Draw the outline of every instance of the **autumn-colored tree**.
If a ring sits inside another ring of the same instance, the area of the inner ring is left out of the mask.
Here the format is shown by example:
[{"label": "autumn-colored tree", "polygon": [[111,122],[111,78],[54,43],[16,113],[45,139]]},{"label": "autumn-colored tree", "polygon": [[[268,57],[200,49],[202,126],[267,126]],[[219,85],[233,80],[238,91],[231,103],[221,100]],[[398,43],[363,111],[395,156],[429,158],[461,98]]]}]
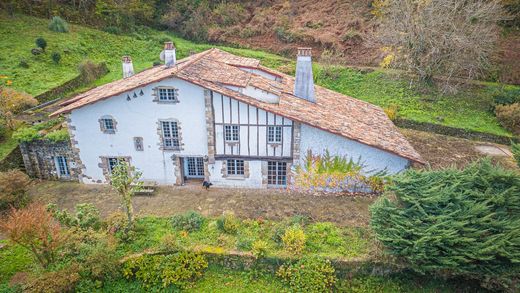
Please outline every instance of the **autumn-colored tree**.
[{"label": "autumn-colored tree", "polygon": [[20,245],[30,250],[42,267],[47,268],[50,264],[54,262],[58,251],[64,243],[65,237],[59,224],[47,210],[45,206],[39,203],[33,203],[24,208],[18,209],[12,208],[4,221],[0,222],[0,230],[4,232],[11,241]]},{"label": "autumn-colored tree", "polygon": [[3,86],[0,86],[0,118],[4,119],[7,125],[10,129],[14,129],[14,115],[19,113],[29,107],[36,106],[38,103],[38,101],[30,95],[26,93],[17,91],[11,88]]},{"label": "autumn-colored tree", "polygon": [[26,174],[18,170],[12,170],[5,172],[0,172],[0,212],[6,211],[11,207],[19,208],[24,205],[27,201],[27,197],[26,192],[29,184],[32,180]]},{"label": "autumn-colored tree", "polygon": [[127,226],[125,230],[125,233],[129,231],[133,228],[134,220],[134,212],[132,200],[132,196],[141,188],[142,184],[139,180],[141,176],[141,172],[137,171],[126,162],[120,161],[114,168],[111,175],[110,179],[110,183],[120,196],[122,204],[125,210],[128,220]]}]

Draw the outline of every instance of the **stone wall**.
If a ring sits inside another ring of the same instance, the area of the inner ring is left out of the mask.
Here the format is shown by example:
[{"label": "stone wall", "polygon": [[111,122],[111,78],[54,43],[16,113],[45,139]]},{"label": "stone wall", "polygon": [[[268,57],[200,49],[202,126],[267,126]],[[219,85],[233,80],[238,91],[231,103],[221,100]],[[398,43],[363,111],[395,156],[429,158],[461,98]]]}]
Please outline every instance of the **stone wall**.
[{"label": "stone wall", "polygon": [[[72,181],[79,180],[80,172],[79,164],[75,161],[74,154],[69,141],[61,142],[52,142],[45,140],[37,140],[30,142],[25,142],[20,144],[20,149],[27,174],[32,177],[43,179],[60,180],[65,180]],[[57,156],[63,156],[67,158],[67,163],[69,170],[70,176],[66,177],[59,177],[56,167],[55,158]]]}]

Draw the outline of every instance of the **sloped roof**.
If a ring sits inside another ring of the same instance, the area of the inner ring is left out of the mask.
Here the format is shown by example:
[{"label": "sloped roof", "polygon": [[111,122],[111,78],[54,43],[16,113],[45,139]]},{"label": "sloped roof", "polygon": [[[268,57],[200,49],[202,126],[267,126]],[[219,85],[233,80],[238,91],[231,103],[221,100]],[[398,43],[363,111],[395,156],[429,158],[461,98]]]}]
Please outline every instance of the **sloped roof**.
[{"label": "sloped roof", "polygon": [[[297,97],[292,94],[294,86],[294,77],[261,66],[259,60],[237,56],[214,48],[178,61],[176,65],[169,68],[163,65],[154,67],[124,79],[118,80],[90,90],[62,103],[62,108],[50,115],[52,116],[69,112],[80,107],[171,77],[176,77],[236,99],[267,111],[278,114],[299,122],[378,148],[419,163],[425,163],[421,157],[393,124],[381,108],[366,102],[352,98],[319,86],[315,86],[315,103]],[[231,85],[239,87],[253,86],[280,96],[280,102],[276,104],[266,103],[228,88],[224,85]],[[276,81],[260,75],[239,69],[238,67],[244,67],[258,69],[278,76],[282,79]]]}]

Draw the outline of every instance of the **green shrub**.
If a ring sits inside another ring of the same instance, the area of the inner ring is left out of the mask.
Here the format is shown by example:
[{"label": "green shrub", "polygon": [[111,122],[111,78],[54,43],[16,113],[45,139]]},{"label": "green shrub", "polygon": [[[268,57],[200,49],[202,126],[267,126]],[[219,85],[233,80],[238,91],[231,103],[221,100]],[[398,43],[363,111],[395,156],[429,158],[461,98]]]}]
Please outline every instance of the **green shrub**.
[{"label": "green shrub", "polygon": [[4,211],[11,207],[17,208],[21,208],[27,204],[29,200],[26,193],[29,185],[31,181],[29,177],[24,173],[18,170],[11,170],[6,172],[0,172],[0,212]]},{"label": "green shrub", "polygon": [[41,37],[40,37],[35,40],[35,43],[37,47],[42,49],[42,51],[46,51],[45,50],[47,46],[47,43],[45,39]]},{"label": "green shrub", "polygon": [[246,235],[242,235],[239,237],[237,237],[236,244],[236,248],[239,250],[244,251],[248,251],[252,250],[253,241],[254,243],[255,239],[253,237]]},{"label": "green shrub", "polygon": [[262,240],[257,240],[252,243],[252,247],[251,251],[254,257],[261,258],[266,256],[267,254],[268,248],[268,244],[266,241]]},{"label": "green shrub", "polygon": [[61,57],[60,53],[56,52],[54,52],[51,54],[51,58],[55,64],[59,64],[59,63],[61,59]]},{"label": "green shrub", "polygon": [[332,292],[332,291],[337,280],[335,274],[335,270],[332,266],[329,260],[325,260],[318,257],[306,257],[293,264],[287,264],[283,265],[278,269],[277,274],[294,292]]},{"label": "green shrub", "polygon": [[231,213],[225,213],[224,215],[220,216],[217,220],[217,226],[219,230],[225,233],[230,234],[236,234],[238,230],[239,226],[239,220]]},{"label": "green shrub", "polygon": [[302,228],[298,225],[293,225],[285,230],[285,232],[282,237],[282,241],[285,249],[288,253],[297,255],[302,253],[304,251],[306,240],[306,236]]},{"label": "green shrub", "polygon": [[307,230],[308,238],[307,245],[310,250],[318,252],[319,251],[330,251],[338,247],[344,247],[347,245],[341,230],[336,225],[332,223],[327,223],[319,222],[309,226]]},{"label": "green shrub", "polygon": [[59,210],[56,204],[48,204],[47,208],[49,212],[51,212],[54,218],[59,221],[63,225],[69,227],[77,227],[84,230],[90,229],[99,230],[101,227],[101,220],[100,216],[99,211],[93,204],[89,203],[84,203],[82,204],[77,204],[75,207],[75,212],[76,213],[72,214],[65,210]]},{"label": "green shrub", "polygon": [[512,142],[511,147],[514,159],[515,159],[518,166],[519,168],[520,166],[520,143],[516,143]]},{"label": "green shrub", "polygon": [[79,272],[79,266],[75,263],[55,271],[45,271],[34,275],[22,286],[24,292],[39,292],[43,293],[50,292],[73,292],[77,284],[81,278]]},{"label": "green shrub", "polygon": [[6,137],[7,132],[7,128],[3,121],[0,120],[0,141],[3,141]]},{"label": "green shrub", "polygon": [[23,59],[22,58],[19,62],[18,66],[22,68],[27,68],[25,69],[29,68],[29,64],[28,64],[27,60]]},{"label": "green shrub", "polygon": [[121,29],[119,27],[115,26],[107,26],[103,28],[103,32],[104,30],[105,32],[117,35],[121,34]]},{"label": "green shrub", "polygon": [[508,105],[500,105],[496,106],[495,111],[498,120],[503,127],[507,129],[516,134],[520,134],[520,102]]},{"label": "green shrub", "polygon": [[128,279],[134,278],[142,282],[147,288],[161,284],[165,288],[172,285],[182,288],[187,286],[192,282],[201,277],[208,265],[206,260],[202,255],[191,252],[179,252],[179,253],[167,255],[146,255],[131,259],[125,262],[123,266],[123,275]]},{"label": "green shrub", "polygon": [[485,286],[512,286],[520,274],[520,268],[517,264],[520,256],[520,238],[517,233],[520,229],[520,177],[517,173],[493,165],[488,159],[471,164],[464,170],[450,169],[421,171],[411,169],[395,178],[387,193],[371,206],[371,226],[377,237],[384,245],[390,253],[405,260],[411,268],[421,273],[442,272],[481,280]]},{"label": "green shrub", "polygon": [[32,128],[20,128],[13,133],[13,138],[17,140],[19,142],[30,142],[41,138],[41,134],[36,130]]},{"label": "green shrub", "polygon": [[171,233],[163,236],[161,240],[159,245],[159,249],[165,251],[173,251],[178,249],[179,248],[175,234],[171,234]]},{"label": "green shrub", "polygon": [[494,95],[494,105],[509,105],[515,103],[520,102],[520,89],[516,89],[514,90],[503,90],[495,94]]},{"label": "green shrub", "polygon": [[107,216],[106,220],[105,221],[105,225],[109,233],[114,234],[118,232],[118,231],[122,231],[124,228],[128,226],[128,220],[127,215],[123,212],[114,212]]},{"label": "green shrub", "polygon": [[49,133],[45,136],[45,138],[53,142],[65,142],[69,140],[70,138],[67,129],[59,129],[61,130],[56,130]]},{"label": "green shrub", "polygon": [[58,16],[54,16],[49,24],[49,28],[51,31],[63,33],[67,33],[69,30],[67,22],[60,17]]},{"label": "green shrub", "polygon": [[200,230],[201,227],[204,221],[204,217],[201,214],[194,211],[189,211],[183,214],[175,215],[172,218],[172,224],[175,229],[180,230],[191,232]]}]

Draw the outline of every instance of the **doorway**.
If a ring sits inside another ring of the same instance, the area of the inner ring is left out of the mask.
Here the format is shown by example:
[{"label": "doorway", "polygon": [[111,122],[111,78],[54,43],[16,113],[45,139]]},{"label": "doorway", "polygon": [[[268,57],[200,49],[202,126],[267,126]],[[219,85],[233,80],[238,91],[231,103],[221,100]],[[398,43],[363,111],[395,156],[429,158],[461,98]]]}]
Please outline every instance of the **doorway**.
[{"label": "doorway", "polygon": [[204,162],[202,157],[185,157],[184,160],[184,174],[185,180],[196,179],[203,179],[204,177]]}]

